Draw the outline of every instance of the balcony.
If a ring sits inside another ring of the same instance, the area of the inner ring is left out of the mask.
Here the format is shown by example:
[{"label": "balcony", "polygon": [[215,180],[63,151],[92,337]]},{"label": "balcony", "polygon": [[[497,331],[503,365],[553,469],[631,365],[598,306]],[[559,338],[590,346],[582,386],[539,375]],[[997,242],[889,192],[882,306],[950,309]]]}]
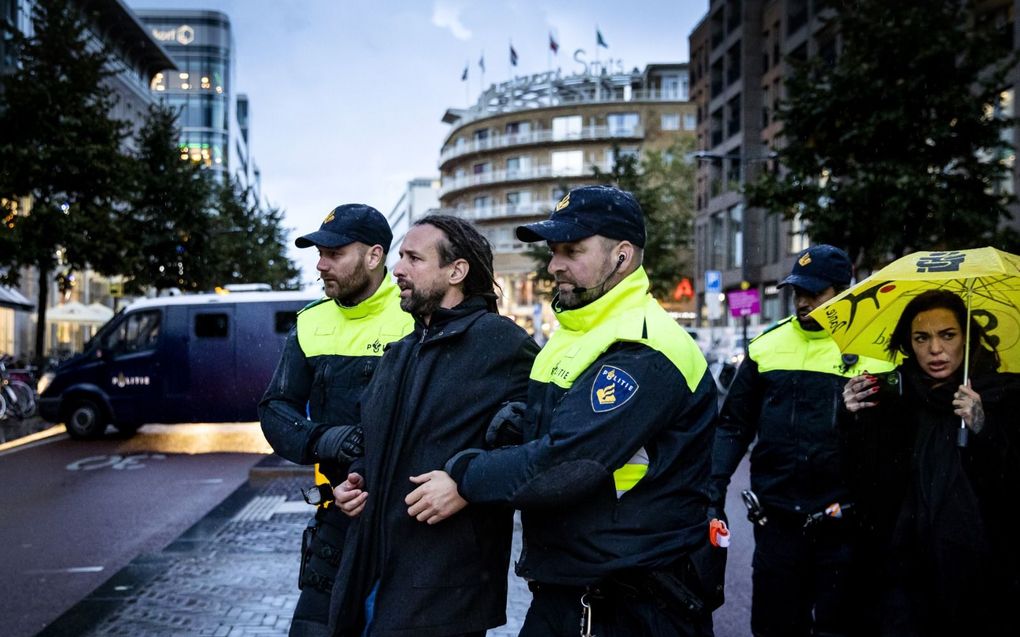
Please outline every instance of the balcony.
[{"label": "balcony", "polygon": [[443,149],[440,156],[440,167],[453,159],[466,155],[487,151],[554,142],[588,141],[625,138],[643,139],[644,135],[642,126],[599,126],[582,128],[579,132],[574,133],[554,135],[552,129],[540,129],[524,133],[496,136],[485,139],[468,141],[460,144],[450,145]]},{"label": "balcony", "polygon": [[445,209],[441,211],[450,214],[455,215],[467,220],[475,221],[498,220],[517,218],[521,217],[548,216],[558,202],[557,200],[542,200],[524,203],[499,205],[473,208],[453,209]]},{"label": "balcony", "polygon": [[583,169],[569,168],[554,170],[551,165],[544,165],[516,170],[502,170],[490,171],[458,177],[444,177],[439,192],[439,198],[444,197],[456,191],[474,187],[498,184],[502,183],[543,179],[554,179],[566,177],[591,177],[593,167],[597,165],[600,170],[607,172],[613,168],[611,162],[601,164],[585,164]]}]

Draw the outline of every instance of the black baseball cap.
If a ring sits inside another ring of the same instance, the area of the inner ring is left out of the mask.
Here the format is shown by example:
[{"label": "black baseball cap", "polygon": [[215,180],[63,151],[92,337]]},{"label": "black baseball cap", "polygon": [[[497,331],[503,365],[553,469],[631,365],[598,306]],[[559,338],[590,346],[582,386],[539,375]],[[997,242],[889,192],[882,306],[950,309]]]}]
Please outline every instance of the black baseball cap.
[{"label": "black baseball cap", "polygon": [[644,247],[646,235],[642,211],[636,199],[631,193],[608,186],[584,186],[572,190],[560,200],[549,219],[516,227],[516,235],[521,241],[528,242],[546,241],[553,242],[574,242],[596,235],[621,240],[627,240],[639,247]]},{"label": "black baseball cap", "polygon": [[829,287],[847,287],[852,281],[852,265],[848,256],[843,250],[827,244],[819,244],[808,248],[800,253],[792,269],[791,274],[780,283],[778,287],[789,285],[804,289],[812,294],[817,294]]},{"label": "black baseball cap", "polygon": [[332,210],[325,218],[317,231],[307,234],[296,239],[295,244],[298,248],[317,246],[328,248],[338,248],[354,242],[360,242],[370,246],[379,244],[388,253],[392,240],[392,232],[384,216],[376,209],[367,205],[354,203],[341,205]]}]

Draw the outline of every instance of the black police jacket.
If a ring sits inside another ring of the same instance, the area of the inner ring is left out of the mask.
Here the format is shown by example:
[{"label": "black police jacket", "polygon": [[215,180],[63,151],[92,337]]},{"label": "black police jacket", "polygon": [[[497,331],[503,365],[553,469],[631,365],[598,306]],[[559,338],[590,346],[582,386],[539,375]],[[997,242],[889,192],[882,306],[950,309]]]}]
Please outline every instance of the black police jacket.
[{"label": "black police jacket", "polygon": [[[295,329],[288,335],[279,364],[259,406],[262,429],[267,440],[279,456],[299,464],[313,464],[313,446],[324,430],[330,426],[358,424],[357,406],[362,392],[370,380],[387,344],[404,336],[412,329],[413,318],[399,308],[399,287],[387,276],[375,293],[357,306],[345,307],[327,298],[311,304],[299,312]],[[346,469],[325,463],[320,468],[334,484],[346,477]]]},{"label": "black police jacket", "polygon": [[581,308],[559,312],[560,327],[535,361],[528,396],[528,422],[524,445],[487,451],[473,450],[451,460],[447,467],[464,498],[473,503],[507,502],[522,510],[524,549],[516,570],[520,576],[550,584],[589,585],[630,569],[652,569],[669,567],[707,540],[707,486],[716,394],[704,357],[686,332],[647,294],[648,279],[641,268],[597,300]]},{"label": "black police jacket", "polygon": [[837,419],[842,403],[842,390],[848,379],[867,370],[873,373],[892,370],[892,363],[868,358],[844,357],[827,332],[804,330],[792,316],[751,341],[748,355],[738,369],[720,413],[713,450],[712,473],[712,498],[716,506],[722,507],[730,479],[752,441],[758,438],[751,453],[751,487],[765,507],[803,515],[816,514],[835,502],[846,504],[849,496]]},{"label": "black police jacket", "polygon": [[480,631],[505,623],[506,581],[512,532],[512,509],[504,506],[471,505],[437,525],[426,525],[409,516],[404,499],[415,487],[408,478],[442,468],[445,460],[462,449],[483,445],[487,424],[505,402],[525,399],[528,371],[539,347],[524,331],[508,319],[486,310],[486,300],[473,296],[454,309],[436,311],[429,326],[418,323],[414,333],[391,345],[363,396],[361,410],[365,439],[365,457],[351,468],[364,476],[368,499],[363,513],[352,521],[333,594],[332,613],[336,635],[362,636],[364,601],[378,582],[371,635],[446,635]]}]

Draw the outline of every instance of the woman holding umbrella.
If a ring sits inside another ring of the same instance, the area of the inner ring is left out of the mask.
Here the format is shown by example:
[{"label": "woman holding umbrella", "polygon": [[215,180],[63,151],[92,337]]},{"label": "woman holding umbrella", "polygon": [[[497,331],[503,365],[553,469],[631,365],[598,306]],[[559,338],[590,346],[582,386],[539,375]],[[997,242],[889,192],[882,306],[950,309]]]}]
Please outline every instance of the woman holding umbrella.
[{"label": "woman holding umbrella", "polygon": [[[862,634],[920,635],[997,635],[1015,632],[1015,605],[1020,602],[1020,455],[1020,388],[1016,375],[998,373],[999,360],[994,341],[969,314],[964,300],[947,290],[930,290],[917,295],[906,305],[887,343],[890,357],[904,357],[896,377],[882,378],[867,374],[853,378],[845,386],[843,396],[848,414],[845,428],[860,527],[861,609],[865,623],[880,622],[881,634],[874,625],[862,627]],[[967,447],[956,445],[960,418],[971,433]],[[969,380],[964,384],[966,352],[969,317]]]}]

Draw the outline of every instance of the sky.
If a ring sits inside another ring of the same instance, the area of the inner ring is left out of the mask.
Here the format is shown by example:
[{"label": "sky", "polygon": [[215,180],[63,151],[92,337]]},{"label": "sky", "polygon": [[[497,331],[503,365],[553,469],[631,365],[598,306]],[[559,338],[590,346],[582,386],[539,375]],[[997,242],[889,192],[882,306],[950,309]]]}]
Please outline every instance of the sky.
[{"label": "sky", "polygon": [[[621,60],[623,69],[642,68],[648,63],[688,62],[688,34],[708,10],[709,0],[545,0],[125,0],[130,8],[204,9],[224,12],[230,19],[235,45],[235,92],[247,93],[250,101],[252,154],[261,171],[263,199],[285,211],[285,226],[291,229],[289,255],[302,269],[302,282],[312,284],[316,278],[314,249],[298,250],[292,239],[316,229],[325,215],[338,204],[354,202],[368,203],[386,214],[395,206],[410,179],[438,176],[438,155],[450,127],[440,121],[446,109],[472,105],[485,87],[523,75],[559,69],[566,75],[580,70],[574,52],[591,61],[595,58],[596,27],[609,47],[597,50],[600,61]],[[549,55],[550,31],[560,44],[559,55]],[[510,43],[519,56],[517,67],[509,66]],[[484,55],[486,71],[483,77],[477,61]],[[460,80],[467,65],[468,81]]]}]

